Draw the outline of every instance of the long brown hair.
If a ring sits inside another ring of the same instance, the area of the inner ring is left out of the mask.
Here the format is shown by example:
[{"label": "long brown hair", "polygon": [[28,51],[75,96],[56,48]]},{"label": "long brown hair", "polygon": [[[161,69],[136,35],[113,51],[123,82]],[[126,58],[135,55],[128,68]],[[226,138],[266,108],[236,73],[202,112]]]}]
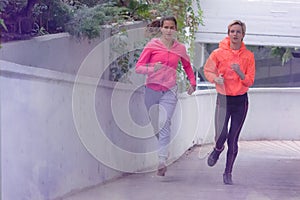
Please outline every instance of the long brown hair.
[{"label": "long brown hair", "polygon": [[177,21],[175,17],[173,16],[165,16],[167,17],[163,17],[160,19],[156,19],[152,21],[152,22],[147,25],[146,29],[146,33],[147,37],[156,37],[160,36],[161,32],[160,33],[160,28],[163,27],[165,21],[173,21],[175,24],[177,30]]},{"label": "long brown hair", "polygon": [[173,16],[165,16],[167,17],[163,17],[160,21],[160,27],[163,27],[164,21],[173,21],[175,24],[176,30],[177,28],[177,21],[175,17]]}]

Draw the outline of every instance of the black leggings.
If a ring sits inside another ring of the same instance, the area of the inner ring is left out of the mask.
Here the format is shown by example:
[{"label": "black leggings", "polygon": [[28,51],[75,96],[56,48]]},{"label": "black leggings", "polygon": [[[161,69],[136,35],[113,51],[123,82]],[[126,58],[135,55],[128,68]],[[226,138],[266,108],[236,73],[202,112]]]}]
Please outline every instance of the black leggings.
[{"label": "black leggings", "polygon": [[[215,133],[216,149],[222,149],[227,139],[228,150],[227,153],[227,159],[225,173],[231,173],[233,164],[238,152],[238,142],[239,136],[247,114],[248,108],[248,96],[246,92],[245,94],[237,96],[227,96],[219,94],[217,96],[215,115]],[[230,119],[230,126],[228,131],[228,125]]]}]

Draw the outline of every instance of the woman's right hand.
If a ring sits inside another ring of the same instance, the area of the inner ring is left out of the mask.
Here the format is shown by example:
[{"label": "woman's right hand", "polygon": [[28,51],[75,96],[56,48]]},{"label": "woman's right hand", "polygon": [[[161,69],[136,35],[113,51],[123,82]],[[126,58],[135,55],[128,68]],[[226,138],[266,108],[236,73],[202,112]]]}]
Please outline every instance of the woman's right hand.
[{"label": "woman's right hand", "polygon": [[161,62],[158,62],[154,64],[154,72],[155,72],[162,68],[162,66]]},{"label": "woman's right hand", "polygon": [[219,76],[214,79],[214,82],[217,84],[222,84],[220,85],[224,84],[224,79],[221,73]]}]

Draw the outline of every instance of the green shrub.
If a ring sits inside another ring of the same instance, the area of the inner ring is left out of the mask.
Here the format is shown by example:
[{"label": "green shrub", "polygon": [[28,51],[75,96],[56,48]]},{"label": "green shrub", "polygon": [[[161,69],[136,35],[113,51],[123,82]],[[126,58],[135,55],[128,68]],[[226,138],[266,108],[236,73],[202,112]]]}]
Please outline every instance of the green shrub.
[{"label": "green shrub", "polygon": [[74,11],[73,17],[67,25],[66,29],[70,34],[79,38],[85,38],[92,39],[96,38],[100,36],[101,29],[101,25],[117,23],[123,22],[126,17],[125,14],[127,12],[127,8],[119,7],[114,6],[110,4],[101,4],[91,8],[84,6]]}]

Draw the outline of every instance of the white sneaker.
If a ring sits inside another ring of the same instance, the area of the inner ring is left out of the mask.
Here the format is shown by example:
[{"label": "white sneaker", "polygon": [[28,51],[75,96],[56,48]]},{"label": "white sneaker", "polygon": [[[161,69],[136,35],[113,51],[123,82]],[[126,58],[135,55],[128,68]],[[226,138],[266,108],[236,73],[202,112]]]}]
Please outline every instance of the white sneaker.
[{"label": "white sneaker", "polygon": [[165,176],[166,170],[167,172],[167,167],[164,163],[160,163],[158,166],[158,168],[157,175],[160,176]]}]

